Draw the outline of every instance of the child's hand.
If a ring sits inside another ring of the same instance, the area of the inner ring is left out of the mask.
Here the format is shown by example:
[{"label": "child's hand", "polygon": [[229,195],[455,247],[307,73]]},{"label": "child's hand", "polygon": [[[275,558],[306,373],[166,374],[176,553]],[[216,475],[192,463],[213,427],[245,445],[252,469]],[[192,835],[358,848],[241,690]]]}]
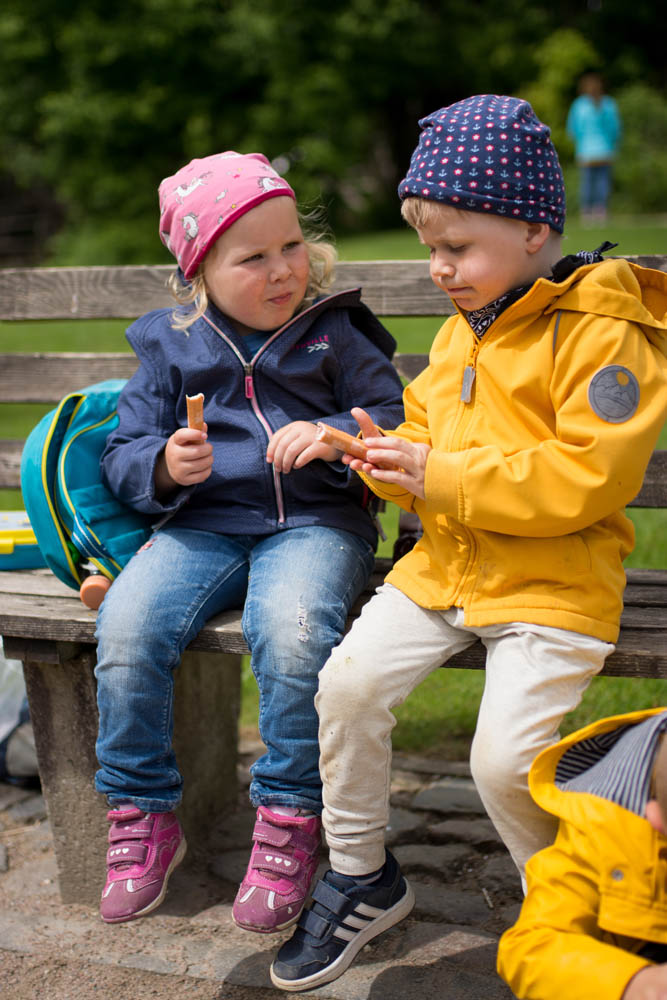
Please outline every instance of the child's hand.
[{"label": "child's hand", "polygon": [[207,439],[205,423],[203,431],[187,428],[180,428],[172,434],[156,464],[154,480],[158,494],[162,494],[174,489],[176,485],[189,486],[205,481],[210,475],[213,463],[213,449]]},{"label": "child's hand", "polygon": [[667,965],[649,966],[641,970],[632,977],[622,996],[622,1000],[667,1000]]},{"label": "child's hand", "polygon": [[322,459],[329,462],[334,461],[340,457],[340,452],[331,446],[316,440],[317,426],[307,421],[294,421],[278,429],[272,436],[268,444],[266,456],[268,462],[272,463],[277,471],[283,473],[288,473],[293,469],[301,468],[314,459]]},{"label": "child's hand", "polygon": [[425,498],[424,485],[426,463],[431,447],[427,444],[411,442],[402,438],[391,436],[384,437],[378,436],[376,427],[370,417],[363,409],[356,407],[351,410],[352,416],[356,419],[369,450],[366,461],[348,456],[343,456],[343,462],[356,471],[362,471],[377,480],[401,486],[421,499]]}]

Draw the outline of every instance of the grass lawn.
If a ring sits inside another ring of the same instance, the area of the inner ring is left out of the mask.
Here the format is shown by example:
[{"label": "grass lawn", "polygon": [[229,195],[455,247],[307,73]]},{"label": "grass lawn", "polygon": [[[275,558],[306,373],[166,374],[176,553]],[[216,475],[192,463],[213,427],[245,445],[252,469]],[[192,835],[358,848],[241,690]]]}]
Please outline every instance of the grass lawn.
[{"label": "grass lawn", "polygon": [[[397,711],[398,723],[394,733],[394,745],[398,749],[466,757],[474,727],[484,681],[484,672],[444,669],[433,673]],[[114,351],[129,349],[124,338],[125,322],[103,321],[72,323],[64,322],[0,323],[0,350],[63,351],[91,350]],[[578,709],[566,718],[562,731],[568,732],[596,718],[638,708],[667,705],[667,681],[600,678],[593,681]],[[597,247],[605,238],[618,243],[617,254],[667,253],[667,229],[664,218],[612,218],[603,229],[582,229],[575,221],[566,225],[564,254]],[[426,255],[415,234],[407,228],[340,239],[339,250],[341,260],[376,259],[420,259]],[[667,511],[631,511],[638,541],[627,565],[667,567]],[[427,352],[439,324],[436,318],[389,318],[384,321],[397,340],[400,352]],[[0,408],[0,437],[24,437],[49,407],[2,404]],[[257,716],[256,685],[246,662],[243,679],[242,725],[255,727]],[[388,539],[380,548],[383,555],[391,551],[397,517],[396,507],[382,515]],[[0,509],[17,509],[23,506],[19,492],[1,491]],[[659,446],[667,449],[667,430],[663,431]]]}]

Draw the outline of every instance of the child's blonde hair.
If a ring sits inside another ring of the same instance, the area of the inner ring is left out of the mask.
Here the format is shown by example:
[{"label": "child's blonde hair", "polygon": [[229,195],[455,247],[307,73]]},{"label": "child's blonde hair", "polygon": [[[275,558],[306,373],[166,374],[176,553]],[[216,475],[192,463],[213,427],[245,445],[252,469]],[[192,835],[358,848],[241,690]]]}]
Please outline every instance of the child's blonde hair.
[{"label": "child's blonde hair", "polygon": [[401,216],[412,228],[417,229],[430,225],[433,220],[441,211],[441,202],[430,200],[416,196],[408,196],[401,203]]},{"label": "child's blonde hair", "polygon": [[[309,279],[305,297],[299,308],[300,310],[310,305],[316,297],[326,292],[332,283],[337,259],[337,251],[327,232],[321,228],[321,215],[317,210],[307,214],[299,213],[299,219],[309,257]],[[173,311],[171,325],[174,329],[186,331],[198,319],[204,314],[208,306],[208,294],[204,277],[202,263],[191,280],[185,283],[178,271],[173,272],[168,279],[168,288],[180,307]]]}]

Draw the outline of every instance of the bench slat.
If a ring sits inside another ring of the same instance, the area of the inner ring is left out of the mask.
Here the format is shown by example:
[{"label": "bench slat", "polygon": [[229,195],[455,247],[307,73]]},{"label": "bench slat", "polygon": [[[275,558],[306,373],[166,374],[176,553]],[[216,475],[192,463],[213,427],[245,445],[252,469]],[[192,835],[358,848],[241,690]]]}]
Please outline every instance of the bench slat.
[{"label": "bench slat", "polygon": [[[165,284],[174,267],[169,265],[150,266],[120,266],[41,268],[11,268],[0,270],[0,320],[115,318],[133,318],[151,309],[173,304]],[[427,260],[394,260],[390,261],[341,261],[337,266],[334,290],[362,286],[367,305],[382,316],[444,316],[454,311],[451,302],[430,280]],[[645,266],[667,271],[667,256],[641,255],[626,258]]]},{"label": "bench slat", "polygon": [[[65,585],[47,567],[33,570],[16,570],[0,572],[0,594],[17,594],[69,599],[74,595],[73,589]],[[627,583],[624,597],[625,607],[667,607],[667,570],[630,568],[626,571]],[[392,563],[390,559],[385,557],[377,557],[374,571],[364,593],[371,594],[390,570]],[[667,615],[665,625],[667,628]]]},{"label": "bench slat", "polygon": [[[131,351],[124,352],[90,353],[59,352],[25,353],[16,352],[0,354],[0,401],[7,403],[57,403],[75,387],[81,387],[112,378],[129,379],[138,368],[138,359]],[[400,375],[410,381],[425,368],[429,360],[426,354],[405,354],[397,353],[394,357],[394,363]]]},{"label": "bench slat", "polygon": [[[57,403],[75,387],[81,387],[112,378],[129,379],[138,367],[138,360],[132,352],[122,352],[90,353],[60,352],[25,353],[15,352],[0,354],[0,401],[8,403]],[[400,375],[410,381],[426,367],[429,357],[425,354],[396,353],[394,363]]]},{"label": "bench slat", "polygon": [[[74,592],[62,584],[46,571],[0,573],[0,591],[3,595],[0,617],[0,635],[65,642],[90,644],[94,643],[95,613],[84,607]],[[663,604],[629,607],[624,610],[622,622],[623,627],[616,651],[607,662],[604,673],[608,675],[658,677],[667,678],[667,625]],[[205,626],[191,645],[190,650],[244,654],[248,651],[242,633],[240,611],[229,611],[216,616]],[[452,667],[484,667],[484,650],[477,646],[449,661]]]},{"label": "bench slat", "polygon": [[23,447],[23,441],[4,439],[0,439],[0,488],[7,489],[18,489],[20,484],[20,466],[21,454]]},{"label": "bench slat", "polygon": [[[647,508],[662,508],[667,507],[667,451],[663,450],[654,452],[648,465],[642,489],[638,495],[629,505],[630,507]],[[23,442],[18,440],[0,439],[0,488],[20,489],[20,464]]]},{"label": "bench slat", "polygon": [[[152,309],[175,305],[165,284],[174,267],[168,265],[153,266],[87,267],[7,269],[0,271],[0,320],[134,318]],[[431,283],[427,262],[423,260],[340,262],[337,266],[333,291],[362,286],[365,301],[378,315],[446,315],[454,311],[451,301]]]},{"label": "bench slat", "polygon": [[[0,354],[0,401],[10,403],[57,403],[75,386],[81,387],[111,378],[130,378],[138,366],[138,358],[131,352],[79,353],[50,352],[46,353],[12,353]],[[667,506],[667,451],[657,451],[651,459],[641,491],[630,506],[657,508]],[[5,439],[0,441],[0,488],[18,489],[20,482],[20,458],[22,442]],[[427,365],[427,354],[396,353],[394,362],[399,373],[408,380],[413,378]]]},{"label": "bench slat", "polygon": [[8,353],[0,356],[0,401],[10,403],[57,403],[66,395],[72,391],[97,382],[112,378],[129,379],[138,367],[138,358],[132,353],[108,353]]}]

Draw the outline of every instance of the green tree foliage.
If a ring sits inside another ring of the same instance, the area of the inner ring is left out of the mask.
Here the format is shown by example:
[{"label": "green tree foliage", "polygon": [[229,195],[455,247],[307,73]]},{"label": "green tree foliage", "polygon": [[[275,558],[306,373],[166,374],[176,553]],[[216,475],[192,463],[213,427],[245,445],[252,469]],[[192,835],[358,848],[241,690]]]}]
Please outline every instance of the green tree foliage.
[{"label": "green tree foliage", "polygon": [[[649,86],[644,82],[633,82],[611,91],[617,101],[623,129],[620,149],[614,171],[614,206],[628,212],[664,212],[667,186],[667,149],[664,142],[667,132],[667,99],[662,92]],[[540,44],[537,51],[539,70],[535,80],[521,88],[521,92],[533,105],[538,115],[551,125],[552,135],[565,171],[569,210],[576,208],[577,188],[572,143],[566,132],[565,125],[569,105],[576,94],[576,83],[582,73],[591,68],[599,70],[605,76],[603,59],[590,40],[574,29],[564,28],[555,31]]]},{"label": "green tree foliage", "polygon": [[664,212],[666,204],[667,180],[667,97],[640,82],[623,88],[617,95],[619,110],[624,129],[619,157],[615,166],[614,181],[617,194],[616,202],[618,207],[627,211]]},{"label": "green tree foliage", "polygon": [[561,158],[566,160],[572,152],[572,144],[566,133],[565,124],[567,112],[572,99],[576,94],[576,82],[583,72],[599,63],[600,58],[590,41],[579,32],[571,28],[560,28],[544,39],[537,47],[538,72],[536,78],[521,89],[522,96],[529,100],[540,118],[550,125],[553,140]]},{"label": "green tree foliage", "polygon": [[[323,203],[335,228],[386,226],[396,224],[395,189],[416,140],[419,116],[475,92],[517,93],[529,81],[536,81],[536,97],[549,118],[589,49],[612,61],[617,76],[632,76],[642,64],[645,77],[663,72],[662,50],[646,25],[654,25],[654,6],[647,0],[634,0],[631,23],[611,38],[608,29],[627,17],[626,2],[565,0],[559,5],[536,5],[533,0],[506,0],[501,7],[486,0],[339,0],[323,5],[308,0],[162,0],[68,0],[4,0],[0,10],[0,173],[11,174],[20,185],[48,183],[67,212],[67,223],[56,244],[57,260],[70,263],[157,261],[167,258],[156,236],[156,191],[161,179],[192,158],[225,149],[260,150],[286,168],[301,201]],[[562,27],[579,30],[586,43],[556,32]],[[620,56],[614,56],[621,38],[627,39]]]}]

